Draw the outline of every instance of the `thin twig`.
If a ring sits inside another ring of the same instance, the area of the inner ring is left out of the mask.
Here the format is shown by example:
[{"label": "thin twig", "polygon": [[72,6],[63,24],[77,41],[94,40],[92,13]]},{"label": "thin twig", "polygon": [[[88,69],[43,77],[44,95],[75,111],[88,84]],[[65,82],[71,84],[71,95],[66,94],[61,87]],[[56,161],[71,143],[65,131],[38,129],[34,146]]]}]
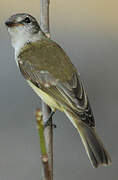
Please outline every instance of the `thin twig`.
[{"label": "thin twig", "polygon": [[50,37],[50,33],[49,18],[49,10],[50,0],[40,0],[40,24],[41,28],[43,31],[47,36],[48,37]]},{"label": "thin twig", "polygon": [[[47,36],[48,37],[50,37],[49,24],[49,8],[50,0],[40,0],[40,26],[43,31]],[[46,127],[44,133],[45,131],[45,136],[46,146],[49,162],[51,176],[51,180],[53,180],[53,135],[52,120],[51,122],[51,126]],[[51,110],[42,100],[42,107],[43,117],[43,121],[46,122],[48,120]]]},{"label": "thin twig", "polygon": [[36,117],[38,128],[39,135],[40,139],[40,146],[41,152],[42,168],[43,171],[42,175],[42,179],[45,180],[51,180],[51,176],[49,164],[49,161],[46,148],[46,144],[44,132],[43,118],[42,113],[39,108],[36,112]]},{"label": "thin twig", "polygon": [[[51,176],[51,180],[53,180],[53,132],[52,119],[51,121],[51,126],[48,126],[46,127],[44,132],[45,134],[46,147],[48,155],[50,170]],[[42,105],[43,119],[44,123],[46,119],[47,121],[47,117],[48,119],[51,111],[49,107],[42,101]]]}]

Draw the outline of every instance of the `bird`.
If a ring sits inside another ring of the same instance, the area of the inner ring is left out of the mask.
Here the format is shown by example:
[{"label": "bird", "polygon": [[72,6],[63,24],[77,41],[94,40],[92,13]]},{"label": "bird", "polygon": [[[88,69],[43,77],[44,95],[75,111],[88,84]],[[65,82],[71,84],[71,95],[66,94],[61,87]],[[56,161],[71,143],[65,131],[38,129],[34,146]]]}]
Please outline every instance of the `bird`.
[{"label": "bird", "polygon": [[13,15],[9,17],[5,23],[6,26],[11,38],[11,42],[14,49],[16,62],[19,68],[21,73],[27,82],[30,86],[35,92],[51,109],[53,113],[57,110],[65,113],[79,133],[84,146],[92,166],[96,168],[100,165],[106,165],[106,166],[111,164],[111,159],[109,154],[105,148],[101,140],[96,131],[96,126],[93,114],[86,91],[80,78],[80,75],[68,56],[60,45],[55,42],[45,35],[36,19],[32,15],[25,13],[19,13]]}]

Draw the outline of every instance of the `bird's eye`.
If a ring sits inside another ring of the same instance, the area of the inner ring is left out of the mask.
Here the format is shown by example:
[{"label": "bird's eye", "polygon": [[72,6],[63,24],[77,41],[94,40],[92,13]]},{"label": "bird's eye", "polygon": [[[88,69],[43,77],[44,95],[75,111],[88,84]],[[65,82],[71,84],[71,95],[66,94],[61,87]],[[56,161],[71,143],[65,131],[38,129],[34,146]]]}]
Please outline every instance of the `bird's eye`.
[{"label": "bird's eye", "polygon": [[24,20],[25,23],[30,23],[31,21],[29,17],[26,17]]}]

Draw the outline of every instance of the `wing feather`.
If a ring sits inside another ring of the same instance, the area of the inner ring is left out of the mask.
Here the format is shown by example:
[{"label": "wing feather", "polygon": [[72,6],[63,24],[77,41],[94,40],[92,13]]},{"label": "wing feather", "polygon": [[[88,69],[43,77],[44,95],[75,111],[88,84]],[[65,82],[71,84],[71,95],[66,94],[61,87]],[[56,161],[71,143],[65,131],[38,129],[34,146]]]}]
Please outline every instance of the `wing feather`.
[{"label": "wing feather", "polygon": [[74,72],[72,78],[69,80],[65,82],[61,82],[59,79],[55,79],[53,76],[53,75],[46,71],[39,71],[37,70],[38,68],[30,62],[28,61],[18,60],[20,61],[18,61],[21,72],[26,79],[31,81],[34,85],[40,88],[46,93],[50,96],[54,98],[60,106],[64,106],[64,108],[70,111],[74,111],[80,118],[80,119],[86,123],[90,126],[94,127],[95,125],[95,123],[90,105],[89,104],[88,98],[85,91],[79,76],[76,72]]}]

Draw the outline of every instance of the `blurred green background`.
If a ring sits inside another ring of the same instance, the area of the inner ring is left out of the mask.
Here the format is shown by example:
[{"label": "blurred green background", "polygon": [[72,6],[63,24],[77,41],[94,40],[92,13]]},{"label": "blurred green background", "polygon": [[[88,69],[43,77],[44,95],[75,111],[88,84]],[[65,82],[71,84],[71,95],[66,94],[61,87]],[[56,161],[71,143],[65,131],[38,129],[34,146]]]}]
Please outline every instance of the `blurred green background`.
[{"label": "blurred green background", "polygon": [[[71,1],[63,0],[52,0],[50,7],[50,17],[51,33],[52,39],[59,43],[65,50],[78,69],[87,91],[95,116],[97,126],[97,130],[110,154],[113,162],[112,166],[108,167],[101,167],[97,169],[92,168],[81,142],[78,134],[64,114],[57,112],[54,116],[54,123],[58,126],[54,131],[54,175],[56,180],[75,180],[91,180],[96,179],[111,180],[117,180],[118,176],[118,145],[117,141],[118,133],[118,77],[118,2],[115,0],[75,0]],[[0,180],[37,180],[41,179],[40,147],[34,114],[36,107],[41,107],[40,100],[31,89],[21,75],[14,60],[14,52],[12,48],[4,22],[12,14],[25,12],[34,15],[39,21],[39,0],[11,0],[1,0],[0,3],[0,65],[0,117]]]}]

